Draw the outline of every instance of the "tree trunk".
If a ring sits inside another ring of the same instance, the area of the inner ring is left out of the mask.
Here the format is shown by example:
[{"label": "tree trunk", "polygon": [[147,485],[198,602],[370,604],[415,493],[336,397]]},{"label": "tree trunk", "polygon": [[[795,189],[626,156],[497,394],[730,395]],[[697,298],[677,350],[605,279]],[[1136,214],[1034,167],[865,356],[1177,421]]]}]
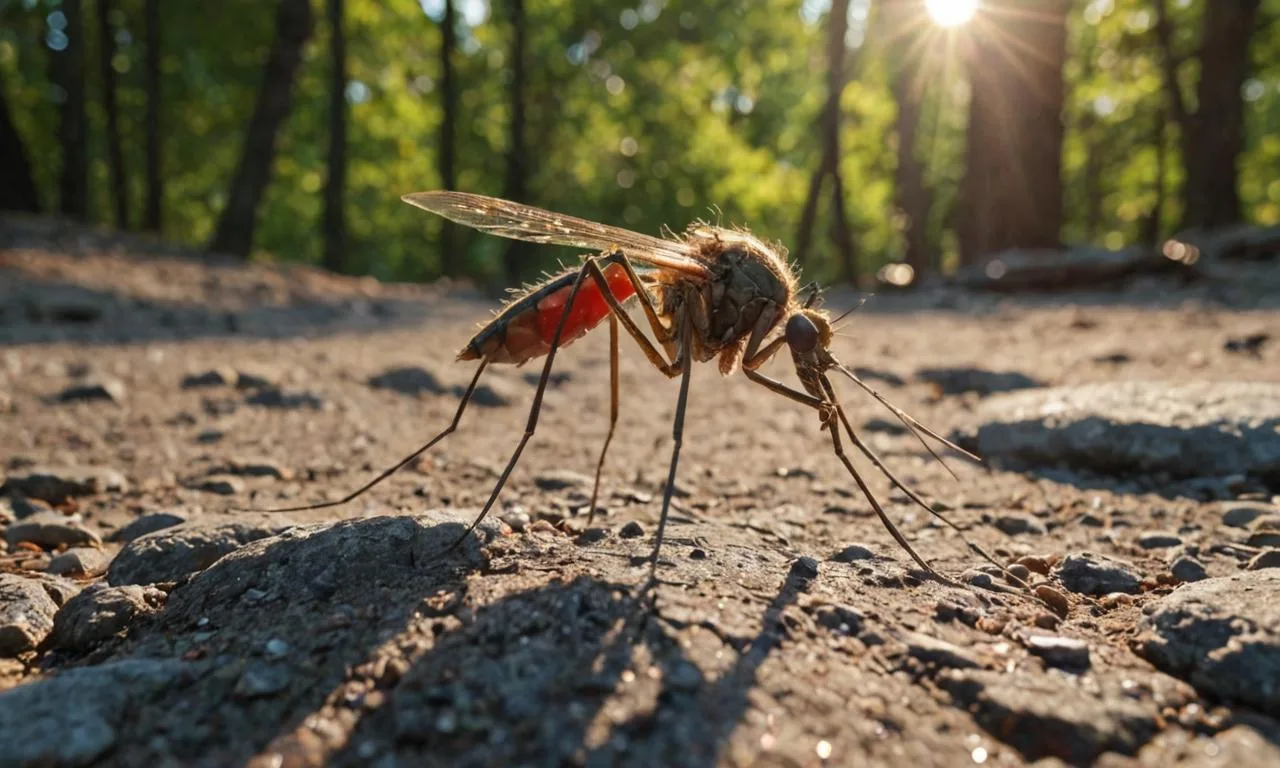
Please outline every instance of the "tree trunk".
[{"label": "tree trunk", "polygon": [[145,70],[146,113],[145,118],[146,174],[146,195],[143,228],[158,233],[162,225],[162,199],[163,195],[162,156],[159,115],[161,102],[160,57],[160,0],[145,0],[145,33],[146,37]]},{"label": "tree trunk", "polygon": [[87,130],[85,110],[85,72],[84,29],[81,0],[64,0],[61,5],[61,12],[65,19],[66,48],[50,51],[51,80],[61,89],[58,135],[62,158],[59,186],[59,212],[83,220],[88,218],[88,181]]},{"label": "tree trunk", "polygon": [[1156,152],[1156,162],[1154,188],[1155,201],[1143,224],[1142,240],[1149,245],[1157,245],[1161,242],[1163,218],[1166,200],[1167,155],[1166,142],[1167,111],[1162,108],[1157,111],[1154,120],[1152,139]]},{"label": "tree trunk", "polygon": [[1236,223],[1241,219],[1237,164],[1244,147],[1244,109],[1242,89],[1250,68],[1249,47],[1260,0],[1216,0],[1206,4],[1200,60],[1200,77],[1197,89],[1197,112],[1192,121],[1186,158],[1187,166],[1186,206],[1188,225],[1209,228]]},{"label": "tree trunk", "polygon": [[[444,11],[441,26],[442,37],[440,51],[441,81],[441,93],[443,112],[439,141],[440,145],[438,162],[442,188],[448,190],[456,189],[455,158],[455,139],[458,105],[458,98],[453,59],[456,43],[456,16],[453,0],[444,0]],[[441,250],[441,268],[444,275],[452,277],[460,275],[462,269],[462,260],[458,248],[458,231],[456,226],[447,220],[442,220],[440,244]]]},{"label": "tree trunk", "polygon": [[314,24],[310,0],[280,0],[276,18],[277,33],[266,63],[263,81],[249,126],[240,162],[230,188],[227,204],[222,213],[211,246],[212,250],[246,258],[250,255],[259,205],[269,181],[274,158],[278,130],[290,112],[294,76],[301,60],[303,46],[312,33]]},{"label": "tree trunk", "polygon": [[925,165],[920,161],[918,132],[921,120],[924,83],[920,77],[920,66],[924,52],[920,46],[920,31],[929,29],[925,5],[919,0],[899,0],[886,4],[885,11],[889,16],[888,32],[894,48],[901,51],[893,65],[891,85],[897,108],[895,128],[897,136],[897,165],[895,173],[895,188],[896,205],[904,221],[904,262],[912,268],[916,280],[933,269],[927,225],[932,206],[932,196],[925,180]]},{"label": "tree trunk", "polygon": [[3,90],[0,88],[0,168],[5,169],[6,182],[0,185],[0,210],[36,213],[40,210],[38,193],[25,144],[12,119]]},{"label": "tree trunk", "polygon": [[844,192],[839,166],[839,133],[841,121],[840,99],[845,85],[845,67],[847,59],[845,41],[848,25],[848,0],[833,0],[828,19],[827,57],[828,61],[827,85],[828,97],[820,117],[822,147],[819,165],[812,178],[797,234],[794,258],[799,264],[805,264],[824,176],[831,176],[833,180],[831,209],[832,223],[832,239],[845,280],[855,280],[857,275],[856,256],[851,232],[844,204]]},{"label": "tree trunk", "polygon": [[347,159],[347,141],[346,134],[347,112],[346,88],[347,84],[343,0],[327,0],[327,10],[330,29],[330,51],[332,71],[330,95],[328,175],[324,195],[324,266],[331,271],[340,272],[346,269],[346,228],[344,199]]},{"label": "tree trunk", "polygon": [[1053,248],[1059,246],[1062,217],[1061,157],[1063,137],[1064,80],[1067,0],[1039,0],[1033,3],[991,0],[983,5],[972,25],[973,31],[968,66],[972,94],[967,144],[966,176],[962,185],[961,255],[963,263],[975,263],[989,254],[1010,248]]},{"label": "tree trunk", "polygon": [[106,144],[109,175],[116,226],[120,229],[129,228],[128,198],[117,102],[117,79],[113,63],[116,53],[115,35],[111,17],[114,6],[113,0],[98,0],[97,5],[100,40],[99,45],[103,108],[106,119]]},{"label": "tree trunk", "polygon": [[[524,134],[525,120],[525,83],[526,79],[525,54],[526,20],[523,0],[509,0],[512,31],[511,63],[512,73],[509,96],[510,108],[509,142],[506,161],[506,180],[504,186],[504,197],[509,200],[526,203],[527,157]],[[504,271],[508,282],[513,285],[518,284],[525,256],[528,252],[527,244],[519,241],[510,241],[504,253]]]}]

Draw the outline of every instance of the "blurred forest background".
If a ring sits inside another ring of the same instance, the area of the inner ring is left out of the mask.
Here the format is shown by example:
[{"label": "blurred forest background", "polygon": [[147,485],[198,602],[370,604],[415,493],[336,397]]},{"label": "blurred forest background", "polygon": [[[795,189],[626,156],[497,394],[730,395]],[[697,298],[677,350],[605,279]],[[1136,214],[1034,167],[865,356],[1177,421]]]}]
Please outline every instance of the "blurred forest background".
[{"label": "blurred forest background", "polygon": [[159,232],[166,238],[244,257],[317,263],[340,271],[402,281],[464,276],[490,285],[532,275],[566,253],[524,246],[458,229],[397,200],[404,193],[445,187],[500,196],[650,233],[716,215],[786,244],[812,277],[829,281],[946,273],[1004,248],[1153,245],[1182,230],[1280,222],[1280,0],[701,0],[228,0],[190,4],[150,0],[0,0],[0,209],[52,213],[123,229]]}]

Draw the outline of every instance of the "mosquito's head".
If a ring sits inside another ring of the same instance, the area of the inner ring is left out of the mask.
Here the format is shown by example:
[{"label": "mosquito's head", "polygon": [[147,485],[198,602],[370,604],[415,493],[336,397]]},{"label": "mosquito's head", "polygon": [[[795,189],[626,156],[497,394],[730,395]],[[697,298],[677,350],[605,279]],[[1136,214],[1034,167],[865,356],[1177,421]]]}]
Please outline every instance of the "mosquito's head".
[{"label": "mosquito's head", "polygon": [[794,312],[787,320],[784,331],[785,339],[797,367],[823,370],[835,363],[828,351],[833,335],[831,323],[826,313],[822,310],[802,308]]}]

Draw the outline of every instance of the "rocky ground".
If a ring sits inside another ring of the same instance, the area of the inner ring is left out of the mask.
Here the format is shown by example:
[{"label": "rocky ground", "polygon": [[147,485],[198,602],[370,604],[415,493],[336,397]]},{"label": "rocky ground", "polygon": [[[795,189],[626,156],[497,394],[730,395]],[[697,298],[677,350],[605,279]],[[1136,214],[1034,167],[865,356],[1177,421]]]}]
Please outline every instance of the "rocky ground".
[{"label": "rocky ground", "polygon": [[[594,528],[585,526],[591,472],[608,423],[607,333],[587,338],[559,357],[540,425],[493,516],[457,550],[444,552],[484,500],[523,429],[536,370],[496,369],[455,436],[371,493],[344,507],[282,516],[234,510],[338,498],[448,424],[472,370],[451,360],[491,304],[444,288],[387,286],[309,271],[193,260],[151,241],[123,240],[34,221],[6,220],[0,240],[0,765],[1019,765],[1274,765],[1280,762],[1280,287],[1276,261],[1201,263],[1196,280],[1161,274],[1086,293],[1015,298],[946,288],[875,298],[849,321],[834,351],[917,418],[985,456],[981,467],[951,456],[955,481],[882,409],[850,387],[843,394],[869,446],[1035,593],[1027,596],[868,468],[869,482],[919,551],[965,587],[932,581],[893,543],[838,462],[812,414],[712,365],[694,375],[675,506],[652,603],[637,602],[666,474],[676,387],[628,347],[622,364],[624,405]],[[829,304],[848,307],[855,297],[834,292]]]}]

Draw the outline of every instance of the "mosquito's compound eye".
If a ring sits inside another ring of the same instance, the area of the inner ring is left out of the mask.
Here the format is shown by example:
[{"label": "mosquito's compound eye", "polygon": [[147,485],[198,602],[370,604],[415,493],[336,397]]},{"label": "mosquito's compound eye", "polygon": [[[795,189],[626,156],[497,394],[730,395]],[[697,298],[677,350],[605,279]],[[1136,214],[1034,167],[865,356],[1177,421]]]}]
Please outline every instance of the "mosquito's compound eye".
[{"label": "mosquito's compound eye", "polygon": [[788,320],[785,331],[785,337],[789,346],[794,352],[803,353],[811,352],[818,344],[820,337],[819,330],[810,318],[803,314],[795,314]]}]

